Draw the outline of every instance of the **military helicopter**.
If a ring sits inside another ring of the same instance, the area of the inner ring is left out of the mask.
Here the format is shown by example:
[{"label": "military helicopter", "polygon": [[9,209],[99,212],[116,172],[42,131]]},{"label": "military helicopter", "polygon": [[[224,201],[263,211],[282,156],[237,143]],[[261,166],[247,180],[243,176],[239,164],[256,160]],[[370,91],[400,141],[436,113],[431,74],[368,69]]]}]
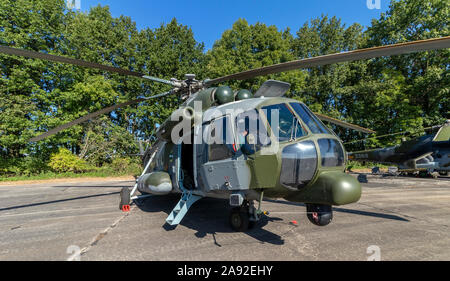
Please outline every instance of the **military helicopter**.
[{"label": "military helicopter", "polygon": [[[348,159],[363,162],[368,161],[378,163],[398,165],[398,172],[405,173],[410,175],[415,174],[423,175],[427,174],[436,177],[440,174],[447,175],[450,170],[450,119],[444,125],[425,128],[425,130],[431,130],[432,132],[422,136],[414,138],[408,141],[404,140],[401,144],[389,147],[360,151],[348,153]],[[378,137],[392,136],[393,134]],[[354,141],[349,143],[354,143],[359,141]]]},{"label": "military helicopter", "polygon": [[272,80],[266,81],[255,94],[245,90],[232,91],[228,86],[213,86],[231,80],[242,80],[302,68],[310,68],[321,65],[446,48],[450,48],[450,36],[438,38],[383,46],[321,56],[292,61],[245,71],[213,79],[197,80],[194,74],[187,74],[184,80],[167,80],[131,71],[75,59],[4,46],[0,46],[0,53],[65,63],[128,75],[173,86],[170,91],[152,96],[140,98],[105,108],[48,131],[29,141],[38,141],[72,126],[122,107],[148,100],[176,94],[185,102],[158,128],[156,133],[158,140],[144,155],[144,170],[131,191],[127,188],[122,189],[119,207],[126,211],[134,200],[156,195],[179,193],[182,197],[167,218],[166,223],[175,226],[179,224],[192,205],[201,198],[210,197],[228,199],[232,208],[229,219],[231,227],[237,231],[245,231],[264,215],[261,206],[263,198],[283,198],[289,201],[306,203],[308,220],[319,226],[329,225],[333,217],[332,206],[357,202],[361,196],[361,184],[352,176],[344,173],[347,156],[342,142],[335,133],[323,124],[321,120],[364,132],[374,132],[367,129],[322,115],[315,114],[304,104],[296,100],[283,97],[290,87],[288,83]]}]

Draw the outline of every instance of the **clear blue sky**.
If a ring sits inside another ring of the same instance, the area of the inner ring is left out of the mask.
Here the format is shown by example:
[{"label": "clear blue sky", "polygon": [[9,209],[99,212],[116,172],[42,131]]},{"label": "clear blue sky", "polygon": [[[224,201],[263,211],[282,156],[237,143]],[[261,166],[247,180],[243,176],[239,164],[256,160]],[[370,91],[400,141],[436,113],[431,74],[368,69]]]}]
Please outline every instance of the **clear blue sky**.
[{"label": "clear blue sky", "polygon": [[244,18],[251,24],[261,22],[267,25],[275,25],[280,29],[291,28],[291,32],[295,33],[305,22],[325,14],[339,17],[348,25],[356,22],[366,26],[370,25],[372,19],[377,18],[388,9],[390,0],[372,0],[373,2],[380,1],[381,9],[368,9],[366,0],[286,0],[282,1],[264,0],[183,0],[176,1],[162,0],[157,1],[153,0],[81,0],[81,11],[88,11],[90,7],[100,4],[103,6],[108,5],[114,18],[122,15],[129,16],[137,25],[138,29],[159,27],[163,23],[169,23],[174,16],[180,23],[191,27],[195,35],[197,41],[205,43],[206,49],[210,49],[216,40],[220,38],[223,31],[230,29],[235,21],[240,18]]}]

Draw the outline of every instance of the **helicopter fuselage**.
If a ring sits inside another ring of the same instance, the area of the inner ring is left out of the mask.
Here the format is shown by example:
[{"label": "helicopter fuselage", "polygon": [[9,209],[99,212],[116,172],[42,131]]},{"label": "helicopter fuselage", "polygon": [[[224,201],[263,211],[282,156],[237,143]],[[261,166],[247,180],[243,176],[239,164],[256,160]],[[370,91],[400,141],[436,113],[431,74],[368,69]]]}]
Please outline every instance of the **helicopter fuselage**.
[{"label": "helicopter fuselage", "polygon": [[204,197],[230,198],[236,196],[245,200],[257,200],[263,191],[265,197],[284,198],[290,201],[319,204],[340,205],[356,202],[361,197],[361,186],[355,178],[344,173],[346,154],[340,139],[329,129],[302,103],[296,100],[280,97],[259,97],[230,102],[220,105],[216,104],[212,101],[213,89],[207,89],[197,93],[185,102],[183,109],[189,108],[189,112],[183,111],[181,115],[190,114],[192,123],[180,135],[177,131],[180,119],[167,120],[161,127],[158,134],[160,140],[156,145],[153,159],[147,164],[149,173],[154,174],[141,177],[139,187],[140,192],[158,194],[158,181],[167,186],[169,177],[173,187],[168,192],[183,192],[187,190]]}]

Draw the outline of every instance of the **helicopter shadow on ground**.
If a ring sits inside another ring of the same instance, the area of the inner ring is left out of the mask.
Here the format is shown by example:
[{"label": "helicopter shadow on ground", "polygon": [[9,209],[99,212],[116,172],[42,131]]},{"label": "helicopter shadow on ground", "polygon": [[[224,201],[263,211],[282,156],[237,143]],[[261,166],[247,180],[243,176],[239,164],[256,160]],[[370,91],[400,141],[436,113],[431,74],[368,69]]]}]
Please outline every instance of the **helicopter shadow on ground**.
[{"label": "helicopter shadow on ground", "polygon": [[5,211],[24,208],[39,206],[44,205],[54,204],[72,201],[98,197],[108,196],[115,195],[119,194],[119,192],[111,192],[107,193],[98,194],[83,196],[68,198],[49,201],[40,202],[27,204],[23,205],[18,205],[4,208],[0,208],[0,212]]},{"label": "helicopter shadow on ground", "polygon": [[[227,200],[211,198],[203,198],[192,205],[188,212],[179,225],[187,227],[196,231],[195,236],[198,238],[204,238],[209,234],[213,236],[215,245],[221,247],[220,241],[216,241],[216,234],[225,233],[236,233],[231,228],[228,221],[231,208]],[[180,199],[180,195],[172,194],[163,196],[153,196],[137,201],[136,204],[139,209],[145,212],[164,212],[168,215]],[[263,216],[259,222],[251,229],[244,233],[262,243],[268,243],[278,245],[284,244],[284,239],[279,235],[262,228],[272,221],[280,221],[280,218]],[[167,231],[171,231],[177,228],[166,223],[162,227]]]},{"label": "helicopter shadow on ground", "polygon": [[[369,175],[374,176],[378,176],[379,178],[386,179],[427,179],[434,180],[436,179],[431,176],[423,176],[421,177],[417,175],[398,174],[384,173],[369,173],[351,172],[352,174],[357,175],[357,180],[361,183],[369,183],[368,176]],[[439,176],[436,178],[441,179],[449,179],[449,177],[447,176]],[[371,186],[367,186],[365,187],[369,187]]]},{"label": "helicopter shadow on ground", "polygon": [[353,175],[357,176],[357,178],[358,182],[363,183],[368,183],[369,181],[368,182],[368,177],[366,176],[370,175],[368,173],[360,172],[349,171],[349,173],[353,174]]},{"label": "helicopter shadow on ground", "polygon": [[[409,220],[399,216],[390,214],[373,212],[357,210],[348,209],[339,207],[333,207],[333,211],[336,212],[346,213],[364,216],[367,216],[379,218],[394,220],[406,222],[409,222]],[[297,206],[307,206],[303,203],[299,203],[295,202],[284,201],[269,199],[264,199],[264,201],[275,203],[290,205]]]},{"label": "helicopter shadow on ground", "polygon": [[125,185],[119,185],[115,186],[109,185],[54,185],[56,186],[52,186],[52,188],[59,188],[61,189],[66,188],[64,189],[72,188],[76,189],[91,188],[102,188],[117,189],[121,190],[124,186]]},{"label": "helicopter shadow on ground", "polygon": [[353,173],[358,176],[357,177],[358,182],[363,183],[369,183],[368,176],[369,175],[381,176],[382,178],[391,177],[396,177],[396,176],[388,174],[384,174],[380,173],[376,174],[370,173],[365,173],[351,172]]},{"label": "helicopter shadow on ground", "polygon": [[358,174],[357,180],[361,183],[368,183],[367,174]]}]

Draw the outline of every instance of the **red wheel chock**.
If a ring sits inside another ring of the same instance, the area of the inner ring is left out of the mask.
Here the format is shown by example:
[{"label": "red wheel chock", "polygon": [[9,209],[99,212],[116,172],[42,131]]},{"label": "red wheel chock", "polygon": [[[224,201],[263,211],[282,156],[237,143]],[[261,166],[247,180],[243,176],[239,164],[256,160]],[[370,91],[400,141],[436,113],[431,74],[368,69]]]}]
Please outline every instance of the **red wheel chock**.
[{"label": "red wheel chock", "polygon": [[122,207],[122,211],[125,212],[129,212],[130,210],[130,205],[123,205]]}]

